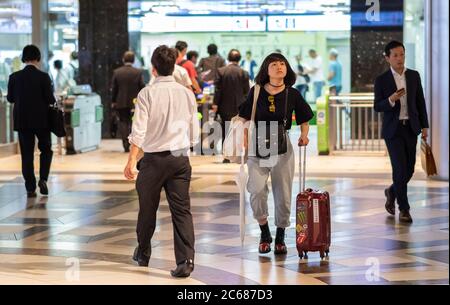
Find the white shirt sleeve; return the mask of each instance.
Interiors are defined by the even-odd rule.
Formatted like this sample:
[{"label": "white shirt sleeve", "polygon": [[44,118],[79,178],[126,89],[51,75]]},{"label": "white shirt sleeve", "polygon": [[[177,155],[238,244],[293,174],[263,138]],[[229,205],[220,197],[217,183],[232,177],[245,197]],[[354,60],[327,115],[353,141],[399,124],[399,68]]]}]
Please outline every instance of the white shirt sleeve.
[{"label": "white shirt sleeve", "polygon": [[191,146],[195,146],[199,141],[200,131],[200,124],[197,113],[197,105],[195,97],[193,93],[194,92],[189,92],[189,97],[192,107],[192,118],[190,132],[190,138]]},{"label": "white shirt sleeve", "polygon": [[187,71],[184,73],[183,74],[183,79],[186,87],[191,88],[192,84],[192,82]]},{"label": "white shirt sleeve", "polygon": [[128,139],[130,143],[135,145],[140,148],[142,148],[144,143],[147,130],[147,126],[150,113],[149,108],[150,103],[151,103],[150,99],[150,95],[146,96],[145,97],[142,91],[138,96],[136,105],[135,106],[134,118],[132,126],[132,130],[131,134]]},{"label": "white shirt sleeve", "polygon": [[392,99],[388,98],[389,102],[391,106],[391,107],[395,107],[395,100],[394,102],[390,100]]}]

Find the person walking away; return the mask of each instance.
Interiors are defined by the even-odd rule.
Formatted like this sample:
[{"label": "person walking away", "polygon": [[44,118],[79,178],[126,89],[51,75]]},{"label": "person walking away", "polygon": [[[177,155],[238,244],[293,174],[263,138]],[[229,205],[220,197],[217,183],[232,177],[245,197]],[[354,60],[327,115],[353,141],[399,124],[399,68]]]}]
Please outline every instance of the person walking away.
[{"label": "person walking away", "polygon": [[49,194],[47,183],[49,178],[50,171],[53,154],[51,147],[51,136],[49,126],[49,106],[56,103],[53,90],[53,86],[49,75],[39,69],[39,64],[41,60],[41,52],[35,45],[28,45],[23,49],[22,56],[22,61],[26,66],[21,70],[10,75],[9,79],[8,88],[7,100],[14,105],[13,116],[14,126],[14,130],[18,132],[22,164],[22,174],[24,178],[28,198],[33,198],[37,196],[36,189],[36,179],[34,171],[34,161],[35,139],[38,138],[38,147],[40,151],[39,186],[41,195],[45,196]]},{"label": "person walking away", "polygon": [[135,53],[128,51],[124,53],[123,58],[122,58],[124,65],[113,72],[112,83],[112,107],[113,111],[117,111],[119,116],[119,129],[121,134],[124,151],[128,153],[130,148],[128,137],[131,131],[132,119],[134,108],[134,101],[137,97],[141,89],[145,87],[141,68],[140,70],[132,66],[135,60]]},{"label": "person walking away", "polygon": [[177,267],[170,274],[175,277],[188,277],[194,269],[194,231],[189,192],[191,177],[191,168],[188,155],[189,150],[198,142],[199,128],[195,98],[193,92],[176,82],[172,75],[176,60],[176,54],[166,46],[160,46],[154,51],[151,61],[156,79],[154,84],[145,88],[139,93],[132,130],[130,137],[131,148],[128,162],[124,170],[125,177],[130,180],[134,180],[138,153],[141,148],[144,152],[144,156],[140,162],[139,173],[135,182],[139,200],[139,213],[137,223],[137,233],[138,245],[133,255],[133,259],[141,266],[148,267],[152,252],[151,240],[155,230],[157,211],[160,201],[161,190],[164,188],[172,217],[174,237],[174,248]]},{"label": "person walking away", "polygon": [[[228,55],[228,60],[229,64],[225,67],[219,68],[218,73],[218,77],[215,83],[215,92],[213,106],[213,111],[219,114],[221,118],[222,134],[223,141],[227,133],[226,126],[230,124],[232,118],[238,114],[240,105],[244,102],[250,89],[249,82],[249,74],[238,65],[241,59],[241,55],[239,51],[233,48]],[[230,161],[224,158],[223,163],[230,163]]]}]

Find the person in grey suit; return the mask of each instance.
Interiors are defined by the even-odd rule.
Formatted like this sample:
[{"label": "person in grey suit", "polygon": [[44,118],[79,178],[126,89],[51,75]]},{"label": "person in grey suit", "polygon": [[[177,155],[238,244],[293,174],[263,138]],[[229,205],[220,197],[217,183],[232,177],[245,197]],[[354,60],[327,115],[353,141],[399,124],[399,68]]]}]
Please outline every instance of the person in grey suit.
[{"label": "person in grey suit", "polygon": [[[245,101],[250,90],[249,77],[248,72],[242,69],[239,65],[241,59],[241,55],[239,51],[233,48],[229,53],[228,58],[229,64],[226,66],[218,69],[217,78],[215,82],[215,93],[214,98],[213,111],[219,114],[222,120],[221,122],[222,128],[222,137],[225,138],[227,132],[226,127],[226,123],[231,121],[232,118],[238,114],[240,105]],[[225,159],[223,163],[229,163],[229,160]]]},{"label": "person in grey suit", "polygon": [[122,138],[123,145],[125,152],[129,152],[130,146],[128,139],[129,134],[131,133],[132,119],[132,112],[135,106],[134,101],[137,97],[140,91],[145,87],[142,70],[135,68],[132,66],[135,60],[135,54],[130,51],[126,51],[123,57],[124,66],[119,68],[114,71],[112,81],[112,109],[118,113],[119,117],[119,128]]},{"label": "person in grey suit", "polygon": [[397,200],[400,212],[399,218],[400,222],[412,223],[407,193],[407,185],[413,176],[416,160],[417,137],[421,134],[423,139],[427,139],[429,125],[423,89],[419,72],[405,68],[405,47],[401,42],[391,41],[385,48],[385,58],[390,65],[390,69],[375,79],[375,101],[374,105],[375,111],[384,113],[382,133],[386,143],[390,158],[393,172],[393,184],[385,190],[386,201],[385,208],[389,214],[395,215],[395,200]]}]

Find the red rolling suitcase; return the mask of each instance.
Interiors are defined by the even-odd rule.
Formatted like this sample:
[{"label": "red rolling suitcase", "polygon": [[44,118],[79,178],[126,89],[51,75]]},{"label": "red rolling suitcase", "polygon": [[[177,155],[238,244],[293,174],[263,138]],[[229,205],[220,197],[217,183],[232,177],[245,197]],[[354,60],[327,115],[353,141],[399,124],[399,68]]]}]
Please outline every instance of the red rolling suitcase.
[{"label": "red rolling suitcase", "polygon": [[296,245],[300,258],[308,259],[308,251],[312,252],[319,251],[322,259],[328,255],[331,242],[331,224],[330,201],[328,192],[309,189],[305,189],[306,163],[306,146],[304,149],[303,168],[302,172],[302,150],[300,147],[299,162],[299,169],[300,193],[298,194],[296,202]]}]

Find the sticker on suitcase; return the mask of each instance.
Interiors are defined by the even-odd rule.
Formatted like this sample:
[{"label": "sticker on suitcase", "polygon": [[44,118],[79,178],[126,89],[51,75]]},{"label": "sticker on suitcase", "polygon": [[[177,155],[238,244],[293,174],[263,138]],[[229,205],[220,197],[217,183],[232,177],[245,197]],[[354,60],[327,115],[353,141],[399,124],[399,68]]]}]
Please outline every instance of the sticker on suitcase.
[{"label": "sticker on suitcase", "polygon": [[320,218],[319,207],[319,200],[317,199],[313,199],[313,222],[315,223],[319,223],[320,221],[319,216]]},{"label": "sticker on suitcase", "polygon": [[299,205],[298,207],[296,216],[297,218],[296,230],[297,234],[297,244],[302,244],[306,242],[308,234],[308,226],[307,211],[307,207],[304,205]]}]

